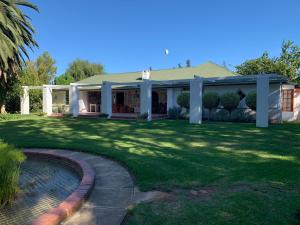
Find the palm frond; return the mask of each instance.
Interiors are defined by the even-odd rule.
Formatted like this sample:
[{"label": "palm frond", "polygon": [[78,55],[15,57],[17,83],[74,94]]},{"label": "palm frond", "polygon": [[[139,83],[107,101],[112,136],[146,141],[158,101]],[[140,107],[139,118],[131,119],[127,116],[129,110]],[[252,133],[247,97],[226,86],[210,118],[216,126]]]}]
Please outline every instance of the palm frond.
[{"label": "palm frond", "polygon": [[39,47],[33,36],[35,32],[34,28],[31,24],[29,17],[23,13],[19,6],[27,7],[32,9],[38,11],[37,6],[25,0],[0,0],[0,42],[1,46],[0,51],[0,77],[8,73],[14,73],[16,69],[21,68],[22,64],[26,57],[28,60],[29,56],[27,50],[28,49],[32,49],[35,47]]}]

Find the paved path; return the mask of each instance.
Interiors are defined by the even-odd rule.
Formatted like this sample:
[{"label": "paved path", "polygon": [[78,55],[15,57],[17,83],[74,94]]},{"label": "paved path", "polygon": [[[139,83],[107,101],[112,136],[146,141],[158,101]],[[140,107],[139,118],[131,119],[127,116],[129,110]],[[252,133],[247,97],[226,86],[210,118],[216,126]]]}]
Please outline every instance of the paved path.
[{"label": "paved path", "polygon": [[126,214],[126,207],[133,203],[134,199],[134,186],[132,178],[126,169],[117,163],[102,157],[85,153],[62,150],[44,150],[54,152],[58,151],[63,154],[84,160],[90,164],[94,168],[96,175],[96,180],[94,188],[88,200],[83,205],[80,210],[66,221],[61,224],[64,225],[120,225]]}]

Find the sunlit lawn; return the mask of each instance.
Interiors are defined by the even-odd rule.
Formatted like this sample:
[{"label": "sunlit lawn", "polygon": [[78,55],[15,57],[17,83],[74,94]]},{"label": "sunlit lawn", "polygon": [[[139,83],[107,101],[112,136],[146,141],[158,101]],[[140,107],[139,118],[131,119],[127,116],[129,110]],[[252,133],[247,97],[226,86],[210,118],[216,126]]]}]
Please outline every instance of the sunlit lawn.
[{"label": "sunlit lawn", "polygon": [[[53,119],[33,117],[22,120],[0,122],[0,137],[10,143],[23,147],[61,148],[85,151],[106,156],[117,160],[127,167],[135,177],[136,184],[144,191],[155,189],[172,192],[177,197],[169,201],[143,204],[132,211],[126,224],[155,224],[159,225],[204,224],[297,224],[297,214],[300,204],[300,124],[292,124],[272,125],[267,129],[258,129],[252,124],[222,123],[206,123],[202,125],[191,125],[184,121],[157,121],[149,123],[145,122],[111,121],[92,119]],[[183,189],[208,190],[207,194],[193,196]]]}]

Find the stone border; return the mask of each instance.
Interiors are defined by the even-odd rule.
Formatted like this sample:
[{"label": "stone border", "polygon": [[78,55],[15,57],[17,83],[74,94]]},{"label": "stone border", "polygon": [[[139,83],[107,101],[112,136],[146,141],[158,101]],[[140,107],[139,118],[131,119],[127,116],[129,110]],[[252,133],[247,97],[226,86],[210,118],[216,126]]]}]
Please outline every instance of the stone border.
[{"label": "stone border", "polygon": [[56,225],[64,220],[69,217],[80,208],[83,203],[88,197],[93,188],[95,181],[95,173],[91,166],[86,162],[71,156],[67,156],[56,152],[48,152],[40,150],[41,151],[33,150],[34,151],[28,150],[23,151],[26,156],[49,158],[53,158],[61,160],[72,164],[75,168],[80,174],[82,179],[80,184],[76,190],[66,199],[55,208],[50,209],[44,214],[40,216],[31,223],[31,225]]}]

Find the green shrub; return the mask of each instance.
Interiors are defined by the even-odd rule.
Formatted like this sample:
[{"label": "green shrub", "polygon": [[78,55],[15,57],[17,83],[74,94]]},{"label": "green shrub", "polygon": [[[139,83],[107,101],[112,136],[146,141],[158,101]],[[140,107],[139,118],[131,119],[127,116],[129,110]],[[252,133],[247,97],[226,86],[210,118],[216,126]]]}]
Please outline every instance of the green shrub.
[{"label": "green shrub", "polygon": [[14,199],[15,196],[18,190],[18,186],[20,171],[20,167],[21,163],[25,160],[25,157],[23,153],[12,146],[7,144],[0,140],[0,195],[0,205],[2,205]]},{"label": "green shrub", "polygon": [[224,109],[219,109],[221,110],[218,110],[214,113],[212,117],[214,121],[219,121],[226,122],[230,120],[230,115],[228,111]]},{"label": "green shrub", "polygon": [[148,113],[141,113],[138,117],[139,120],[147,120],[148,118]]},{"label": "green shrub", "polygon": [[13,114],[6,113],[8,114],[0,114],[0,121],[5,121],[16,120],[28,117],[30,117],[30,115]]},{"label": "green shrub", "polygon": [[210,118],[211,110],[218,107],[220,100],[219,95],[215,92],[208,92],[204,94],[203,99],[203,106],[209,110],[208,121]]},{"label": "green shrub", "polygon": [[38,112],[42,111],[43,105],[43,99],[42,101],[43,97],[42,92],[41,90],[30,90],[29,96],[30,100],[30,112]]},{"label": "green shrub", "polygon": [[239,95],[233,92],[230,92],[226,93],[222,95],[220,101],[221,99],[221,104],[223,105],[224,109],[228,110],[231,115],[231,112],[238,107],[240,100]]},{"label": "green shrub", "polygon": [[181,115],[181,108],[179,107],[172,107],[174,108],[170,108],[168,111],[168,115],[169,119],[176,119],[176,120],[180,119]]},{"label": "green shrub", "polygon": [[108,114],[104,113],[100,113],[99,116],[101,118],[107,118],[108,116]]},{"label": "green shrub", "polygon": [[256,99],[257,95],[256,97],[256,91],[255,93],[254,91],[250,93],[246,96],[245,101],[247,106],[251,109],[255,111],[256,111]]},{"label": "green shrub", "polygon": [[188,110],[190,105],[189,104],[190,98],[190,94],[186,92],[184,92],[180,94],[177,98],[177,104],[183,108],[187,109]]}]

